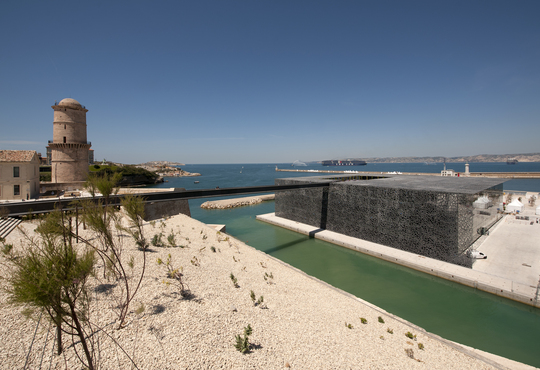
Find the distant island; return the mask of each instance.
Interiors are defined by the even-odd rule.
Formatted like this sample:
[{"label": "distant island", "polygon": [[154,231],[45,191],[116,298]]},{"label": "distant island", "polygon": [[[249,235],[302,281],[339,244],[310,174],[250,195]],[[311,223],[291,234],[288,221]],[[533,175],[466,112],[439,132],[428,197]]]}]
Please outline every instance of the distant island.
[{"label": "distant island", "polygon": [[150,161],[145,163],[144,163],[136,165],[136,166],[141,167],[153,167],[158,168],[163,167],[167,167],[184,166],[185,164],[177,162],[163,161]]},{"label": "distant island", "polygon": [[158,174],[161,178],[166,177],[183,177],[200,176],[200,173],[191,173],[183,170],[178,166],[183,166],[184,164],[176,162],[162,161],[153,161],[140,164],[135,166]]},{"label": "distant island", "polygon": [[484,154],[471,156],[451,157],[444,157],[440,156],[434,157],[394,157],[350,158],[343,158],[340,160],[362,160],[368,163],[441,163],[446,162],[450,163],[457,162],[469,163],[482,162],[505,162],[510,159],[515,159],[519,162],[540,162],[540,153],[531,153],[527,154],[502,154],[498,155],[488,154]]}]

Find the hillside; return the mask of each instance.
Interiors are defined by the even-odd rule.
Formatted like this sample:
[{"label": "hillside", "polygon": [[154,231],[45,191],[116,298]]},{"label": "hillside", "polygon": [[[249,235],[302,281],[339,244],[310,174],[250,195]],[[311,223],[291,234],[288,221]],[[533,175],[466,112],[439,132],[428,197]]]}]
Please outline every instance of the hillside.
[{"label": "hillside", "polygon": [[445,161],[450,163],[453,162],[465,162],[469,163],[482,162],[505,162],[510,158],[514,158],[518,160],[518,162],[540,162],[540,153],[531,153],[527,154],[502,154],[498,155],[494,154],[483,154],[471,156],[451,157],[388,157],[356,158],[345,158],[348,159],[363,160],[369,163],[411,163],[434,162],[439,162],[441,163]]}]

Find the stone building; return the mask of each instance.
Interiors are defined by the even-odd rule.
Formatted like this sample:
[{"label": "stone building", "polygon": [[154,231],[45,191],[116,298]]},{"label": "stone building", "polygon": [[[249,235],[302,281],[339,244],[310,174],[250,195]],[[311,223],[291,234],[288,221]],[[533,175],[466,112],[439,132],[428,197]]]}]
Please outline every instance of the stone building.
[{"label": "stone building", "polygon": [[37,152],[29,150],[0,150],[0,200],[25,200],[39,197],[39,167],[40,161]]},{"label": "stone building", "polygon": [[89,169],[89,150],[92,144],[87,141],[87,135],[86,114],[88,110],[77,101],[71,98],[67,98],[52,106],[54,111],[53,132],[53,140],[49,141],[49,145],[51,154],[51,179],[52,183],[63,184],[71,184],[87,180]]}]

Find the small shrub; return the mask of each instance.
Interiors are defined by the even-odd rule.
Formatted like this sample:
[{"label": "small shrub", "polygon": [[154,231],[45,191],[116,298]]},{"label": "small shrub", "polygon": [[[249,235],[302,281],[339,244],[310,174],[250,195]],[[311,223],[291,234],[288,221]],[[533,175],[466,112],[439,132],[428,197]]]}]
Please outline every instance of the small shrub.
[{"label": "small shrub", "polygon": [[161,233],[157,234],[154,234],[153,238],[152,239],[151,244],[156,247],[160,247],[164,245],[163,244],[162,238],[163,234]]},{"label": "small shrub", "polygon": [[405,336],[411,339],[415,339],[413,338],[417,337],[410,332],[406,332],[408,333],[405,333]]},{"label": "small shrub", "polygon": [[418,347],[420,350],[424,350],[424,345],[422,343],[418,343]]},{"label": "small shrub", "polygon": [[349,329],[353,329],[353,328],[352,324],[345,322],[345,326]]},{"label": "small shrub", "polygon": [[232,272],[230,275],[231,282],[232,281],[235,288],[239,288],[239,286],[237,282],[237,279],[233,274]]},{"label": "small shrub", "polygon": [[141,302],[139,306],[135,309],[135,313],[138,315],[142,314],[145,310],[145,306],[144,303]]},{"label": "small shrub", "polygon": [[216,253],[216,248],[213,246],[210,248],[213,253]]},{"label": "small shrub", "polygon": [[11,244],[3,244],[2,249],[2,253],[6,256],[10,256],[13,248],[13,245]]},{"label": "small shrub", "polygon": [[254,304],[255,306],[256,296],[253,290],[251,290],[250,293],[250,297],[252,301]]},{"label": "small shrub", "polygon": [[200,266],[200,261],[198,260],[196,256],[195,255],[191,261],[191,263],[195,266]]},{"label": "small shrub", "polygon": [[406,349],[405,350],[405,351],[408,357],[412,359],[414,359],[414,353],[413,349],[409,348],[408,348]]},{"label": "small shrub", "polygon": [[387,328],[387,332],[391,334],[393,334],[393,329],[389,328]]},{"label": "small shrub", "polygon": [[180,272],[183,270],[182,267],[175,269],[172,265],[172,259],[171,254],[169,254],[167,259],[165,263],[159,257],[157,260],[158,265],[164,264],[167,269],[167,278],[176,280],[177,284],[180,289],[180,293],[183,298],[189,295],[189,291],[182,280],[183,274]]},{"label": "small shrub", "polygon": [[381,323],[385,323],[384,319],[380,316],[378,318],[378,322]]},{"label": "small shrub", "polygon": [[362,324],[367,324],[367,319],[366,319],[362,317],[360,319]]},{"label": "small shrub", "polygon": [[267,281],[268,284],[273,284],[273,278],[274,278],[272,273],[269,274],[265,272],[265,275],[263,277],[265,281]]},{"label": "small shrub", "polygon": [[235,348],[240,352],[244,354],[244,353],[248,353],[250,349],[249,337],[252,333],[252,329],[249,323],[248,326],[244,328],[244,335],[243,339],[239,334],[235,336],[236,341]]},{"label": "small shrub", "polygon": [[170,247],[176,247],[175,236],[173,231],[171,229],[171,233],[168,235],[167,240],[169,244]]}]

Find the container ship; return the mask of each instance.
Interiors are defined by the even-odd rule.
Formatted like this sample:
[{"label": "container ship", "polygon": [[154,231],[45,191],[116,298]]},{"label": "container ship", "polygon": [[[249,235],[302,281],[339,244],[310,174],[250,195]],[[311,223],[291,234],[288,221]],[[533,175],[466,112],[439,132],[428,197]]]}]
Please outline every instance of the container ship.
[{"label": "container ship", "polygon": [[364,161],[360,160],[325,160],[321,162],[323,166],[360,166],[368,164]]}]

